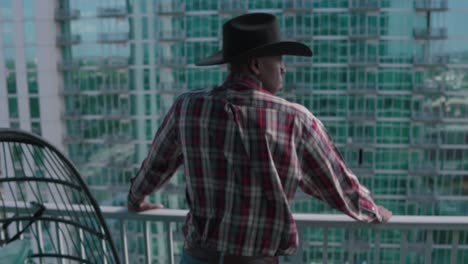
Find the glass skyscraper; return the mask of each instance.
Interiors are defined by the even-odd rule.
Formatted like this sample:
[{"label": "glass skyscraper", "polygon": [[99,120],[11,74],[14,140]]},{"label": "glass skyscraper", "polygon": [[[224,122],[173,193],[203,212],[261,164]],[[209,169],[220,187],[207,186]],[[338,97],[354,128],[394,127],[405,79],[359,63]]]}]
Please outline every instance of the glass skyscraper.
[{"label": "glass skyscraper", "polygon": [[[226,67],[195,67],[193,62],[220,49],[222,24],[229,18],[247,12],[269,12],[278,16],[284,37],[306,43],[314,50],[314,58],[285,57],[287,70],[284,88],[279,96],[304,105],[323,121],[350,168],[373,193],[377,201],[397,214],[414,215],[465,215],[468,210],[468,44],[468,28],[464,25],[468,11],[468,2],[461,0],[251,0],[247,1],[225,0],[95,0],[0,0],[0,127],[17,127],[40,134],[59,147],[73,160],[102,204],[123,204],[130,178],[137,172],[163,116],[177,95],[185,91],[221,84],[227,73]],[[178,173],[164,191],[150,197],[170,208],[184,208],[183,175]],[[293,208],[295,212],[334,212],[322,203],[298,192]]]}]

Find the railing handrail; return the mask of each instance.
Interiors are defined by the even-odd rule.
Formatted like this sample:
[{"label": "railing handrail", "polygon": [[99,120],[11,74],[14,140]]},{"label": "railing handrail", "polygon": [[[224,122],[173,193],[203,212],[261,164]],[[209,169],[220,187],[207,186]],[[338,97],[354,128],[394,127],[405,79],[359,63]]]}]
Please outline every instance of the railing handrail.
[{"label": "railing handrail", "polygon": [[[388,230],[392,226],[400,228],[411,228],[424,226],[425,230],[433,228],[442,229],[460,230],[468,228],[468,216],[436,216],[420,215],[416,216],[398,215],[394,215],[389,222],[384,224]],[[101,212],[104,218],[113,219],[171,222],[184,222],[187,214],[189,210],[175,209],[156,209],[137,213],[129,212],[125,207],[119,206],[100,206]],[[343,227],[353,227],[366,226],[379,227],[379,224],[370,224],[357,221],[346,215],[340,214],[324,214],[294,213],[293,216],[297,224],[303,226],[312,226],[316,225],[324,227],[334,227],[338,226]],[[82,211],[82,205],[69,205],[62,207],[57,206],[51,203],[43,203],[46,208],[44,215],[61,215],[68,210],[72,210],[77,209],[78,213]],[[4,201],[1,203],[4,207],[6,212],[27,212],[28,203],[20,202]]]}]

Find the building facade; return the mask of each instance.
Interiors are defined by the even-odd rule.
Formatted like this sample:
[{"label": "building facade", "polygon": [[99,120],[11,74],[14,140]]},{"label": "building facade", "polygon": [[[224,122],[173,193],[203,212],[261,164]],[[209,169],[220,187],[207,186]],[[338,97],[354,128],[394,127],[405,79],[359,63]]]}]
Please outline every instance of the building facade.
[{"label": "building facade", "polygon": [[[102,0],[98,1],[72,0],[0,0],[0,7],[0,107],[0,127],[17,127],[42,135],[60,148],[75,162],[98,199],[103,203],[120,204],[124,202],[130,179],[139,168],[161,119],[177,95],[185,91],[221,84],[226,75],[226,67],[195,67],[193,62],[218,50],[221,46],[220,32],[223,22],[236,15],[256,11],[269,12],[278,16],[284,37],[304,42],[314,50],[314,58],[285,57],[287,70],[282,97],[304,105],[323,121],[347,163],[359,178],[373,193],[377,201],[397,214],[422,215],[465,215],[468,210],[468,52],[464,41],[468,40],[468,28],[464,26],[464,19],[468,12],[468,3],[463,0],[277,0],[238,1],[234,0]],[[178,173],[164,191],[150,198],[172,208],[184,208],[183,175]],[[325,205],[298,192],[293,208],[295,212],[334,212]]]}]

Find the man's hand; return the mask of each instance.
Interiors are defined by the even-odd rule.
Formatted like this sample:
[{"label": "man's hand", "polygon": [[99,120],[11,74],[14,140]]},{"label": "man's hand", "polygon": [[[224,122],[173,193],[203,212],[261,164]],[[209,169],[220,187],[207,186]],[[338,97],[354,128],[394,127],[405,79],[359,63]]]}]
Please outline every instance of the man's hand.
[{"label": "man's hand", "polygon": [[164,206],[160,204],[156,204],[145,202],[141,202],[138,207],[132,207],[128,205],[127,204],[127,208],[129,211],[136,212],[140,212],[148,210],[156,209],[160,209],[164,208]]},{"label": "man's hand", "polygon": [[392,216],[392,212],[384,207],[382,206],[377,206],[379,211],[379,212],[383,218],[383,223],[385,223],[389,221]]}]

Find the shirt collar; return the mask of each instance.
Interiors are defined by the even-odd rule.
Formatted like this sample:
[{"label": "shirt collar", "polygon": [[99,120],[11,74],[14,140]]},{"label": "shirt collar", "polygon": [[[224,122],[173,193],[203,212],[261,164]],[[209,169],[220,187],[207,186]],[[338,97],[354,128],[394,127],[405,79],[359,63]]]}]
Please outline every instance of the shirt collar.
[{"label": "shirt collar", "polygon": [[235,73],[230,73],[225,80],[222,86],[223,87],[229,89],[239,90],[252,89],[271,94],[268,90],[264,89],[260,80],[255,76],[251,74]]}]

